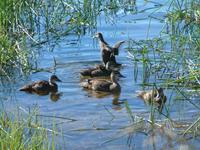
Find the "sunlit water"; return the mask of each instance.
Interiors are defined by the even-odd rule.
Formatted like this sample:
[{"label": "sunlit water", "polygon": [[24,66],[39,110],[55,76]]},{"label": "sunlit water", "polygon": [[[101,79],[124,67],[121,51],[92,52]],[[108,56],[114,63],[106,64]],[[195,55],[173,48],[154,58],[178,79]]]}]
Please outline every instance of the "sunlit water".
[{"label": "sunlit water", "polygon": [[[42,96],[17,91],[22,85],[41,79],[48,79],[51,74],[44,71],[31,74],[28,78],[21,78],[13,85],[14,89],[9,87],[0,89],[1,101],[1,107],[9,111],[15,111],[17,107],[28,111],[38,107],[40,112],[42,122],[47,128],[51,128],[55,125],[59,132],[62,132],[63,136],[57,136],[56,138],[59,148],[78,149],[150,149],[187,148],[197,148],[195,140],[180,141],[170,140],[168,136],[160,130],[152,131],[149,128],[149,131],[141,126],[129,129],[132,123],[131,119],[124,104],[115,105],[114,96],[110,95],[99,97],[93,93],[82,89],[79,85],[80,79],[79,71],[84,68],[91,67],[101,62],[99,45],[96,39],[93,39],[91,33],[80,37],[74,35],[61,38],[55,46],[52,52],[48,51],[49,46],[47,45],[39,49],[40,53],[37,67],[52,71],[64,82],[58,83],[60,96],[61,97],[51,98],[50,95]],[[97,31],[102,32],[106,41],[112,45],[119,40],[127,40],[131,39],[140,40],[150,39],[158,36],[164,24],[156,19],[149,19],[148,16],[151,10],[147,10],[142,13],[136,14],[130,14],[124,15],[124,13],[119,11],[117,17],[105,18],[102,14],[98,19]],[[147,105],[140,99],[136,96],[136,92],[143,89],[140,85],[142,79],[141,74],[141,67],[139,64],[137,83],[134,79],[134,64],[128,57],[126,49],[129,43],[125,43],[120,49],[120,54],[116,58],[118,62],[124,64],[120,72],[127,78],[121,78],[119,82],[122,88],[119,101],[127,101],[133,114],[138,116],[143,117],[147,120],[150,116],[151,107]],[[198,114],[197,108],[188,101],[176,100],[176,93],[172,90],[165,90],[168,99],[162,113],[177,121],[193,120]],[[156,6],[151,3],[137,3],[138,11]],[[153,15],[157,18],[163,18],[165,10],[161,9]],[[155,112],[156,119],[158,122],[167,118],[158,112]],[[168,133],[174,140],[176,135]],[[76,119],[76,121],[71,121],[66,118]],[[54,66],[54,57],[56,61],[55,71]]]}]

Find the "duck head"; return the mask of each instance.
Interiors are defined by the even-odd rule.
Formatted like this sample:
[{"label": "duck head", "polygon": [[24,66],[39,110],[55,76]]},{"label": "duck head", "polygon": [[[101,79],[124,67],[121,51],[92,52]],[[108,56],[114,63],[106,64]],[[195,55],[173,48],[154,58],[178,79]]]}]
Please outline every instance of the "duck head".
[{"label": "duck head", "polygon": [[107,44],[104,40],[102,33],[98,32],[94,35],[94,38],[97,38],[102,42]]},{"label": "duck head", "polygon": [[102,38],[103,37],[102,33],[98,32],[96,34],[95,32],[94,38]]},{"label": "duck head", "polygon": [[61,82],[61,81],[56,75],[52,75],[49,80],[50,83]]}]

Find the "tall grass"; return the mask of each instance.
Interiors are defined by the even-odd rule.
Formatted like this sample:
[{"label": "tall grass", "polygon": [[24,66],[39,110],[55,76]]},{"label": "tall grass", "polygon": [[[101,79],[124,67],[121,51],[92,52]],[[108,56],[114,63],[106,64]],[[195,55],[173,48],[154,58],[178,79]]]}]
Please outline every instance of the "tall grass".
[{"label": "tall grass", "polygon": [[24,46],[25,40],[25,35],[30,36],[31,33],[29,31],[31,30],[30,27],[33,26],[33,20],[31,20],[32,16],[32,14],[27,12],[31,12],[31,7],[27,7],[28,3],[28,1],[24,0],[19,1],[13,0],[3,0],[1,1],[0,2],[0,34],[1,32],[0,39],[0,64],[1,68],[0,69],[3,74],[7,76],[10,76],[11,71],[15,72],[16,70],[23,71],[27,70],[30,66],[29,61],[28,52],[25,45]]},{"label": "tall grass", "polygon": [[46,149],[55,148],[55,145],[50,144],[48,137],[47,131],[46,129],[41,127],[41,125],[38,121],[34,121],[33,116],[34,118],[34,116],[30,114],[27,118],[28,119],[24,119],[23,116],[17,116],[16,114],[11,117],[12,116],[8,116],[5,112],[0,114],[0,148],[3,149]]}]

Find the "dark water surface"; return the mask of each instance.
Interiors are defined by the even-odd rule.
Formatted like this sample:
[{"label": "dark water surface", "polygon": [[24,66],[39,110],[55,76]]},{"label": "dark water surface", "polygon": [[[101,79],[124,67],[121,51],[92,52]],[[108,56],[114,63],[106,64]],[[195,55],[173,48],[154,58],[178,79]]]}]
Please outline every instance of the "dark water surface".
[{"label": "dark water surface", "polygon": [[[87,34],[80,37],[73,35],[61,38],[55,46],[52,52],[48,51],[48,45],[40,48],[40,53],[38,61],[38,67],[54,72],[64,82],[58,83],[60,96],[55,94],[53,98],[50,95],[42,96],[20,92],[16,89],[27,83],[41,79],[48,79],[51,74],[45,71],[34,73],[26,78],[20,78],[14,85],[14,89],[9,87],[0,90],[0,95],[2,100],[1,105],[5,110],[12,111],[19,107],[28,110],[39,106],[39,110],[42,122],[45,126],[52,129],[53,123],[63,135],[63,137],[59,136],[56,137],[58,147],[72,149],[150,149],[178,149],[182,147],[184,149],[198,149],[198,140],[177,140],[175,132],[170,131],[152,130],[151,127],[147,128],[142,125],[137,125],[131,126],[133,123],[124,104],[115,105],[117,100],[111,95],[102,96],[82,89],[79,85],[81,79],[79,73],[81,69],[93,66],[100,63],[100,53],[98,41],[92,38],[92,34]],[[120,40],[129,40],[130,38],[136,40],[142,40],[151,39],[158,36],[163,26],[163,22],[157,19],[152,19],[148,17],[152,10],[147,8],[156,7],[155,3],[137,2],[138,11],[148,9],[142,13],[134,14],[129,13],[124,15],[123,11],[119,11],[115,17],[106,18],[103,14],[98,18],[97,31],[102,32],[106,41],[111,45]],[[151,107],[147,105],[140,99],[136,95],[136,91],[142,90],[141,84],[142,80],[141,70],[142,66],[138,64],[138,74],[137,83],[134,79],[134,64],[127,54],[128,42],[126,42],[120,49],[120,53],[116,60],[123,65],[121,72],[127,78],[121,78],[119,82],[122,88],[121,94],[118,101],[127,101],[132,112],[135,116],[144,117],[147,121],[150,116]],[[186,119],[190,121],[197,117],[199,113],[197,108],[188,101],[176,100],[177,95],[172,89],[165,90],[168,100],[162,113],[177,121],[184,122]],[[163,18],[165,13],[164,7],[152,15],[157,18]],[[166,117],[158,112],[154,113],[157,122],[164,121]],[[57,64],[54,71],[54,57]],[[71,121],[66,118],[74,119],[77,121]],[[57,116],[56,118],[44,116]]]}]

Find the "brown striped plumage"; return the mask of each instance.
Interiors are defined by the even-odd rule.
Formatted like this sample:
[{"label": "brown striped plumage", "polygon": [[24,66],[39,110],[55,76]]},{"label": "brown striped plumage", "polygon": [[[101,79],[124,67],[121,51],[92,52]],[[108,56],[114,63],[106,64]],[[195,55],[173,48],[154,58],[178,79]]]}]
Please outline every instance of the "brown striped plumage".
[{"label": "brown striped plumage", "polygon": [[58,88],[57,83],[56,85],[56,81],[60,82],[62,80],[58,79],[59,78],[55,75],[52,75],[49,80],[50,81],[40,80],[42,81],[37,81],[31,84],[26,85],[19,89],[21,91],[32,92],[41,93],[56,92],[57,92]]},{"label": "brown striped plumage", "polygon": [[142,91],[138,92],[138,97],[142,98],[144,101],[148,103],[155,102],[159,104],[165,103],[167,99],[167,98],[164,94],[164,92],[162,88],[158,88],[160,89],[156,89],[148,91]]},{"label": "brown striped plumage", "polygon": [[80,85],[84,88],[91,90],[98,91],[106,92],[119,93],[121,90],[121,88],[118,82],[117,81],[117,77],[119,76],[118,74],[119,72],[112,71],[111,76],[110,74],[111,80],[102,79],[98,79],[92,78],[94,79],[88,79],[88,80],[81,83]]}]

